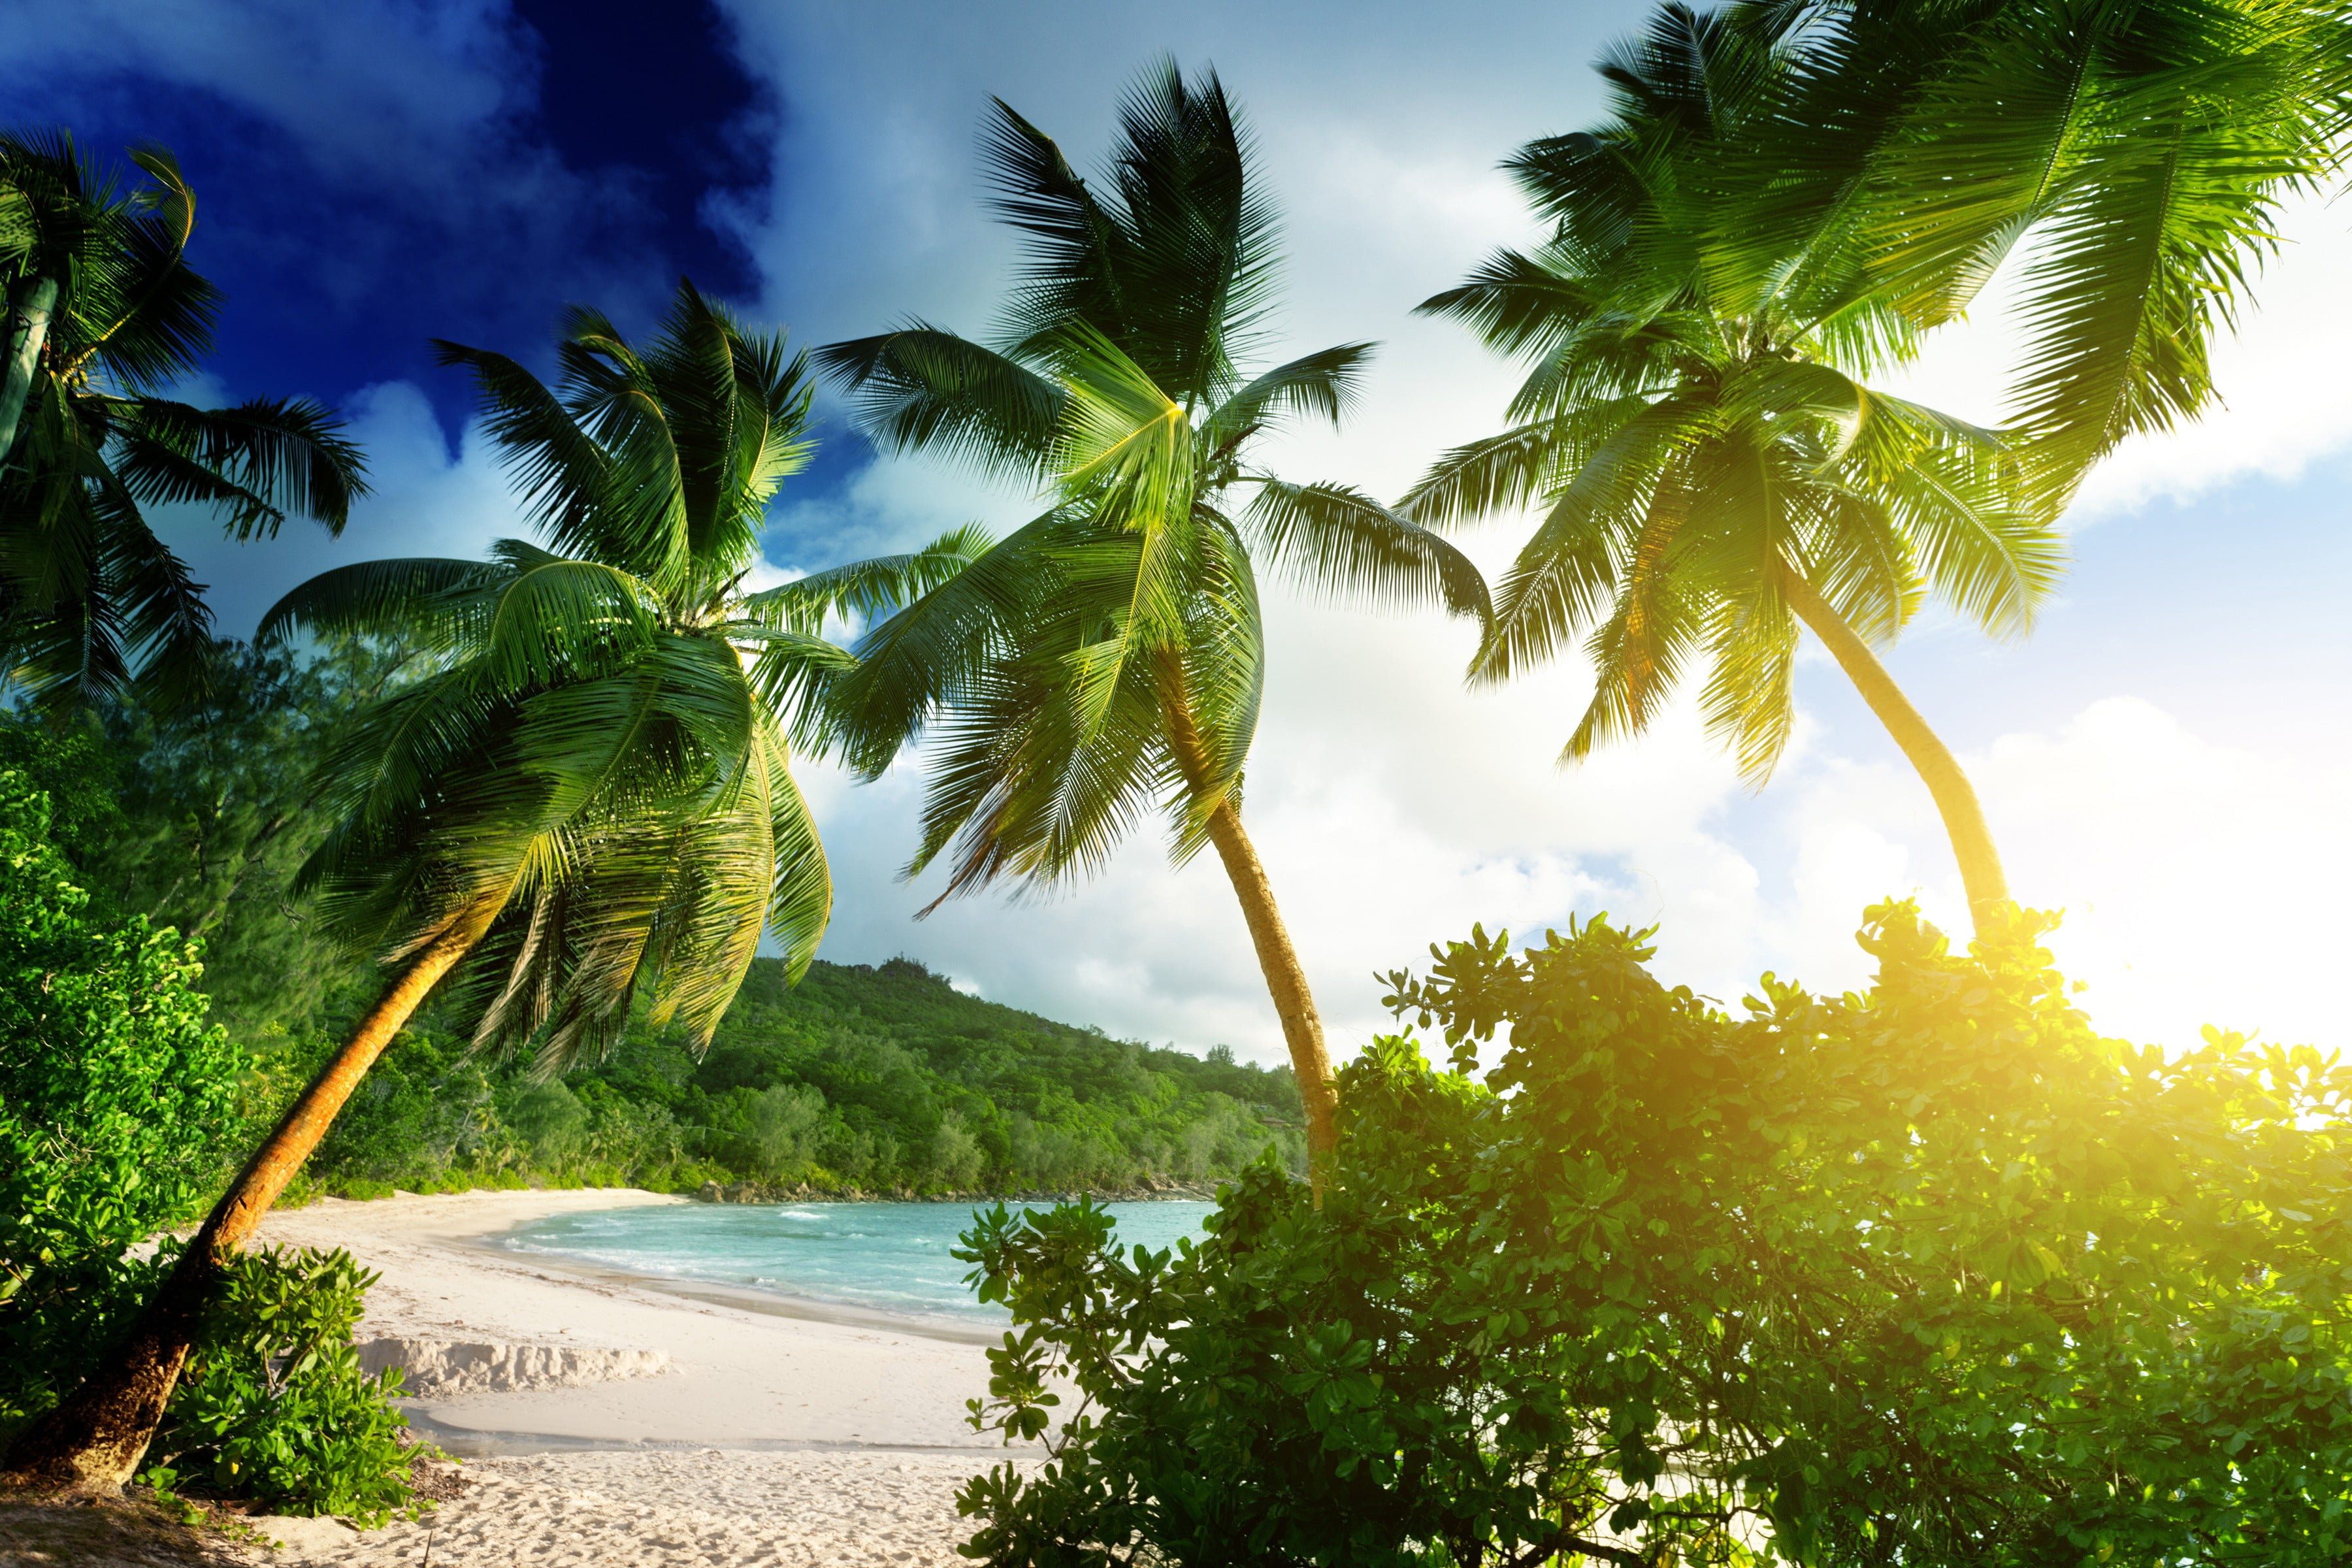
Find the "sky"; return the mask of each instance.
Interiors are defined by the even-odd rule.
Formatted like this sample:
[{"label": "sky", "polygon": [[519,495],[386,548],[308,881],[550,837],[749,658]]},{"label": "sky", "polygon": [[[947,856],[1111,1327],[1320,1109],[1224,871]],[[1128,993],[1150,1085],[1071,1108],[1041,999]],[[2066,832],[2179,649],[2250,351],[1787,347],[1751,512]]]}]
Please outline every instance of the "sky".
[{"label": "sky", "polygon": [[[977,188],[977,128],[992,94],[1013,104],[1089,168],[1106,145],[1121,89],[1158,55],[1218,71],[1254,124],[1261,170],[1284,211],[1288,286],[1272,358],[1366,337],[1384,346],[1346,427],[1287,435],[1266,453],[1277,471],[1398,494],[1443,447],[1496,429],[1515,375],[1454,328],[1410,309],[1534,226],[1497,163],[1526,140],[1589,124],[1601,108],[1591,60],[1646,15],[1644,5],[1197,3],[1181,8],[761,0],[650,6],[607,0],[20,0],[0,12],[0,83],[17,124],[66,124],[101,157],[152,140],[175,150],[199,196],[193,261],[227,291],[218,352],[189,396],[311,395],[341,408],[368,451],[375,489],[339,541],[297,525],[270,544],[230,545],[201,517],[167,523],[233,636],[294,583],[332,563],[386,555],[472,555],[520,526],[462,381],[431,363],[433,337],[500,350],[546,371],[560,310],[581,301],[645,331],[681,275],[805,345],[875,331],[909,315],[982,332],[1016,257]],[[2052,947],[2105,1030],[2182,1046],[2209,1022],[2274,1040],[2352,1045],[2336,992],[2352,931],[2352,630],[2340,604],[2351,570],[2352,408],[2339,370],[2352,354],[2352,200],[2297,205],[2217,374],[2226,405],[2194,427],[2126,447],[2094,476],[2070,518],[2074,569],[2030,639],[1997,644],[1931,610],[1885,661],[1975,778],[2019,899],[2065,913]],[[1911,895],[1949,931],[1967,929],[1957,872],[1925,790],[1825,655],[1800,664],[1798,740],[1767,789],[1748,792],[1683,705],[1644,738],[1567,771],[1556,760],[1591,684],[1572,661],[1496,691],[1462,688],[1471,630],[1435,616],[1378,615],[1278,590],[1267,594],[1271,668],[1245,812],[1341,1056],[1389,1027],[1375,978],[1480,923],[1529,938],[1579,915],[1658,925],[1658,973],[1734,1005],[1767,969],[1833,992],[1869,977],[1853,933],[1868,903]],[[837,885],[828,960],[919,959],[975,993],[1122,1036],[1278,1061],[1282,1044],[1234,898],[1212,858],[1173,870],[1157,837],[1138,837],[1099,878],[1049,901],[965,898],[917,923],[938,879],[902,882],[922,791],[919,756],[871,785],[805,767]],[[877,457],[828,402],[818,458],[772,509],[764,552],[778,579],[982,521],[1005,528],[1032,499],[924,459]],[[1940,333],[1895,388],[1976,420],[1997,421],[2013,343],[2001,279],[1964,323]],[[1464,541],[1491,574],[1518,542],[1509,519]]]}]

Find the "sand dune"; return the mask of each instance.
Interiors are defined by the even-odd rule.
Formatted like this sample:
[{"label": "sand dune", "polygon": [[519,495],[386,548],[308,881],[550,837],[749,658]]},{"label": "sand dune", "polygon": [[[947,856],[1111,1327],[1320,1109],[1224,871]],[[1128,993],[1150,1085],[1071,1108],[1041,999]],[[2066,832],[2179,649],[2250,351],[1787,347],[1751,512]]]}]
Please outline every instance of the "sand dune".
[{"label": "sand dune", "polygon": [[968,1532],[951,1500],[962,1479],[1005,1458],[965,1426],[962,1402],[985,1391],[986,1366],[977,1333],[880,1322],[824,1321],[749,1295],[697,1289],[691,1294],[496,1248],[488,1238],[545,1214],[680,1201],[635,1191],[574,1193],[486,1193],[320,1205],[271,1215],[258,1239],[266,1243],[346,1247],[382,1276],[356,1339],[381,1365],[395,1360],[420,1373],[415,1424],[466,1460],[466,1489],[423,1522],[362,1533],[331,1521],[265,1521],[288,1546],[267,1560],[284,1565],[425,1563],[452,1565],[687,1564],[960,1563],[952,1549]]}]

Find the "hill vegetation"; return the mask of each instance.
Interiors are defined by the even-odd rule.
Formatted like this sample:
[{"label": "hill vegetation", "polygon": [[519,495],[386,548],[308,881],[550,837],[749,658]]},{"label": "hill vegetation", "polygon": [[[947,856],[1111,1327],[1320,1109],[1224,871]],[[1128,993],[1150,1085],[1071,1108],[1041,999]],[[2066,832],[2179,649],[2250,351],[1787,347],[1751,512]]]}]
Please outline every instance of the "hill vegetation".
[{"label": "hill vegetation", "polygon": [[[825,1193],[1105,1191],[1213,1181],[1276,1145],[1294,1164],[1304,1158],[1299,1099],[1290,1073],[1112,1037],[969,995],[904,957],[876,967],[815,963],[798,988],[787,987],[782,962],[761,958],[699,1059],[680,1030],[648,1027],[642,1007],[611,1052],[561,1077],[542,1077],[529,1058],[478,1054],[454,1014],[428,1006],[391,1048],[308,1166],[296,1195],[536,1184],[626,1184],[691,1192],[709,1183]],[[0,719],[0,759],[58,802],[52,834],[101,910],[142,916],[198,939],[211,1016],[247,1057],[247,1116],[266,1124],[316,1068],[381,982],[320,936],[290,881],[320,824],[302,784],[309,762],[348,713],[396,677],[400,651],[348,645],[312,663],[232,647],[209,702],[175,717],[108,702],[69,720]]]},{"label": "hill vegetation", "polygon": [[[521,1062],[486,1062],[433,1023],[408,1032],[379,1066],[311,1163],[311,1183],[348,1195],[526,1181],[609,1183],[690,1191],[710,1182],[822,1193],[912,1194],[1127,1189],[1204,1181],[1233,1173],[1275,1143],[1294,1164],[1303,1156],[1297,1092],[1288,1071],[1240,1064],[1222,1047],[1207,1058],[1123,1040],[962,994],[916,961],[899,957],[877,967],[815,963],[798,988],[787,988],[782,961],[761,958],[698,1062],[672,1033],[637,1026],[604,1062],[542,1082]],[[289,1079],[311,1054],[289,1044],[279,1049]]]}]

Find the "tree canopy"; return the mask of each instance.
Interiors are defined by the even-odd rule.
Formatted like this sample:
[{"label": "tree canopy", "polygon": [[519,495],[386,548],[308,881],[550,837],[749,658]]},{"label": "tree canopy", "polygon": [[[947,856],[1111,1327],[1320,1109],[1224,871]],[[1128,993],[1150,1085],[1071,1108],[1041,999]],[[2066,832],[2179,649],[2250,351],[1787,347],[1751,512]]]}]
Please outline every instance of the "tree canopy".
[{"label": "tree canopy", "polygon": [[1433,1068],[1412,1036],[1385,1037],[1343,1073],[1341,1154],[1320,1210],[1271,1171],[1229,1190],[1205,1244],[1175,1255],[1121,1250],[1098,1208],[986,1216],[965,1242],[983,1296],[1011,1304],[1018,1333],[992,1355],[992,1404],[974,1425],[1034,1435],[1062,1415],[1047,1466],[978,1478],[961,1500],[989,1563],[1514,1563],[1871,1564],[2337,1564],[2352,1542],[2352,1273],[2344,1264],[2352,1199],[2352,1066],[2309,1047],[2263,1047],[2219,1030],[2176,1053],[2100,1037],[2023,920],[1962,956],[1903,903],[1872,910],[1862,935],[1880,967],[1869,990],[1826,997],[1768,974],[1737,1014],[1651,977],[1646,936],[1598,920],[1514,953],[1501,936],[1447,944],[1426,976],[1391,975],[1391,1005],[1444,1036],[1452,1067]]}]

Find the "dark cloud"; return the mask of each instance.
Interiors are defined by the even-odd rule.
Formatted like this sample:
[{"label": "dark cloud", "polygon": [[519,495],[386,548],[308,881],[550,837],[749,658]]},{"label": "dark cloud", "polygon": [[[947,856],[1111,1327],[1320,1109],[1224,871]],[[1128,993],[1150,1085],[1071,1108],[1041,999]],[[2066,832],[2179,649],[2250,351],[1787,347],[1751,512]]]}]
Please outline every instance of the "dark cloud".
[{"label": "dark cloud", "polygon": [[0,23],[0,81],[18,122],[67,124],[101,154],[149,139],[174,149],[200,195],[194,259],[228,294],[214,373],[231,394],[301,391],[332,398],[387,379],[415,380],[454,426],[466,389],[431,366],[427,340],[446,336],[541,359],[562,305],[593,301],[634,328],[647,323],[682,271],[723,295],[752,292],[755,273],[727,229],[703,220],[709,201],[757,213],[765,198],[770,100],[735,64],[715,16],[703,5],[484,3],[298,5],[226,1],[174,16],[127,5],[27,5]]}]

